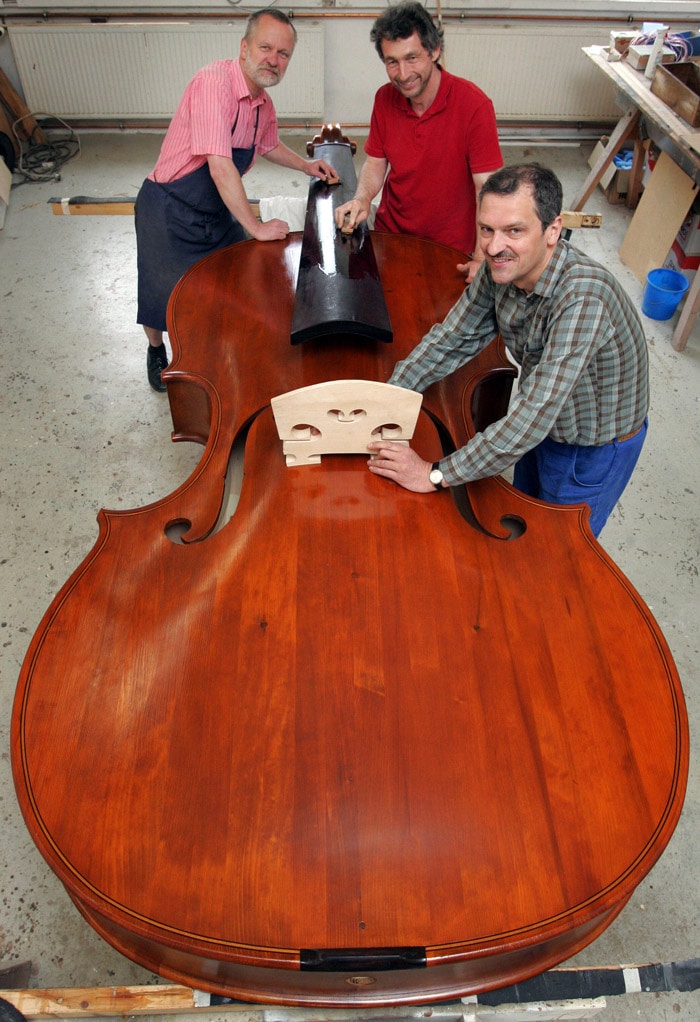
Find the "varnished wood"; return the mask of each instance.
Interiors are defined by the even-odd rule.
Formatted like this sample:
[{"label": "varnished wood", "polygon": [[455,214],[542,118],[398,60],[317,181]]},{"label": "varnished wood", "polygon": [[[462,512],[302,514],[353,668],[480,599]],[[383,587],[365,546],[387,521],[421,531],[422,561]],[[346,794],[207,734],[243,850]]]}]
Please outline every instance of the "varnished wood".
[{"label": "varnished wood", "polygon": [[323,146],[324,152],[329,145],[340,145],[347,146],[353,156],[355,155],[357,146],[355,142],[351,140],[344,134],[340,125],[328,123],[323,125],[321,132],[313,137],[306,145],[307,155],[319,158],[318,152]]},{"label": "varnished wood", "polygon": [[340,179],[338,184],[329,185],[313,179],[309,188],[291,329],[291,341],[295,344],[340,333],[352,334],[388,342],[392,341],[392,328],[374,252],[371,234],[365,222],[349,233],[337,229],[334,220],[334,209],[354,197],[356,180],[350,143],[324,140],[314,146],[315,158],[323,159],[334,167]]},{"label": "varnished wood", "polygon": [[[393,345],[346,335],[296,346],[289,343],[299,238],[262,245],[245,242],[204,259],[177,285],[168,310],[174,361],[164,373],[177,437],[204,442],[202,462],[173,494],[144,509],[100,512],[97,544],[46,613],[23,664],[12,723],[13,768],[20,804],[32,836],[87,921],[118,950],[173,981],[251,1001],[343,1007],[436,1001],[517,981],[571,956],[608,926],[665,848],[680,814],[688,766],[687,723],[680,681],[663,636],[644,602],[588,532],[583,508],[551,509],[492,479],[456,493],[412,494],[368,473],[365,456],[325,456],[320,466],[287,470],[268,402],[275,393],[342,376],[383,380],[434,321],[442,319],[463,287],[453,251],[414,239],[374,234],[374,246],[394,330]],[[447,433],[455,444],[504,408],[513,371],[498,349],[426,392],[413,446],[430,461],[440,456]],[[247,433],[241,498],[232,520],[216,529],[232,442]],[[383,970],[363,965],[384,949],[422,948],[424,966]],[[353,964],[321,972],[301,966],[327,948]],[[191,523],[182,544],[167,538],[171,523]],[[520,538],[507,540],[509,518],[522,524]]]}]

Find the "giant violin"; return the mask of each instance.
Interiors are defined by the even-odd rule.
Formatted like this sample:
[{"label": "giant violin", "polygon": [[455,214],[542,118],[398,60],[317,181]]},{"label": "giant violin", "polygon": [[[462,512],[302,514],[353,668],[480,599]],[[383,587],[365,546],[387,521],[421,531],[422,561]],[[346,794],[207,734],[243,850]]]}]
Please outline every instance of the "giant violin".
[{"label": "giant violin", "polygon": [[[687,722],[681,685],[664,637],[643,600],[594,539],[583,506],[553,507],[523,496],[499,478],[429,495],[413,494],[369,473],[365,456],[325,454],[317,466],[287,467],[270,406],[272,397],[316,383],[340,379],[386,381],[394,365],[453,304],[462,287],[453,250],[412,238],[373,234],[372,251],[390,319],[391,338],[344,327],[290,343],[302,242],[298,233],[279,243],[244,242],[207,257],[180,280],[168,309],[174,361],[165,373],[176,438],[201,441],[204,455],[192,475],[169,496],[141,509],[100,512],[97,543],[51,604],[28,650],[18,685],[12,727],[13,768],[20,805],[33,839],[87,921],[117,950],[166,978],[243,1000],[322,1006],[385,1005],[453,998],[522,980],[572,955],[596,937],[616,916],[664,850],[681,813],[688,765]],[[431,461],[504,412],[513,373],[497,340],[487,354],[426,392],[413,443]],[[244,445],[243,476],[235,512],[224,515],[227,466],[233,449]],[[348,275],[362,280],[349,250]]]}]

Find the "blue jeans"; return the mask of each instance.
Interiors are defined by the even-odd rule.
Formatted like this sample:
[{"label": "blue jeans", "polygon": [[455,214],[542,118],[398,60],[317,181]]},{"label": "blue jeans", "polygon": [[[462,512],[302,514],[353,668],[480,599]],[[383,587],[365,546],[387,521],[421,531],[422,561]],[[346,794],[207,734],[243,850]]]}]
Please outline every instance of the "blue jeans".
[{"label": "blue jeans", "polygon": [[599,446],[582,446],[557,442],[547,438],[521,458],[514,470],[514,485],[519,491],[541,500],[557,504],[587,503],[591,509],[590,527],[595,537],[599,535],[631,476],[638,459],[646,436],[648,423],[646,419],[639,432],[629,439],[621,441],[616,440]]}]

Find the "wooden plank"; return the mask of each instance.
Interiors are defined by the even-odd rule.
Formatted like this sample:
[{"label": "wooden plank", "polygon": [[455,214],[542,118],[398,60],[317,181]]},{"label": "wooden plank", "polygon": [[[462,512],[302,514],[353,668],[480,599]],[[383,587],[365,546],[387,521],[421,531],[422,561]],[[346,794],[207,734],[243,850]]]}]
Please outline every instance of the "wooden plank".
[{"label": "wooden plank", "polygon": [[76,1018],[207,1013],[243,1015],[246,1022],[268,1022],[272,1012],[276,1022],[342,1022],[354,1019],[403,1022],[420,1022],[428,1016],[435,1022],[485,1022],[491,1020],[502,1022],[520,1022],[591,1018],[606,1007],[605,998],[572,999],[514,1005],[480,1006],[476,997],[465,998],[460,1002],[445,1005],[437,1004],[340,1011],[334,1010],[250,1004],[239,1002],[212,1005],[210,996],[185,987],[159,986],[2,991],[3,997],[28,1019],[55,1018]]},{"label": "wooden plank", "polygon": [[21,119],[17,125],[17,132],[29,141],[39,144],[47,144],[48,140],[46,134],[38,124],[31,112],[15,89],[5,72],[0,67],[0,98],[4,104],[14,116],[15,120]]},{"label": "wooden plank", "polygon": [[647,147],[641,140],[637,139],[634,144],[634,150],[632,166],[630,169],[626,205],[628,209],[636,209],[643,191],[643,186],[642,182],[644,166],[647,151]]},{"label": "wooden plank", "polygon": [[[54,215],[133,215],[135,201],[134,197],[99,197],[78,196],[62,198],[52,197],[49,201]],[[600,228],[602,223],[602,214],[564,210],[561,215],[564,229],[585,228]],[[251,199],[250,204],[254,215],[259,219],[259,200]]]},{"label": "wooden plank", "polygon": [[677,116],[663,100],[651,92],[651,82],[640,72],[628,66],[625,61],[609,62],[600,47],[587,47],[583,52],[612,82],[620,90],[647,114],[652,117],[668,136],[697,159],[700,155],[700,131],[693,129]]},{"label": "wooden plank", "polygon": [[611,164],[615,156],[625,141],[637,132],[640,115],[639,109],[634,108],[623,114],[610,137],[609,142],[592,168],[583,185],[571,204],[573,210],[581,210],[599,183],[605,172]]},{"label": "wooden plank", "polygon": [[689,336],[700,313],[700,271],[696,271],[687,294],[684,300],[682,309],[672,337],[672,347],[679,352],[684,350]]},{"label": "wooden plank", "polygon": [[4,159],[0,158],[0,229],[4,228],[5,218],[10,199],[12,179],[12,175],[9,169],[6,165]]},{"label": "wooden plank", "polygon": [[72,198],[53,198],[49,199],[54,215],[133,215],[135,199],[131,198],[94,198],[80,196]]},{"label": "wooden plank", "polygon": [[565,229],[588,228],[600,228],[602,224],[602,214],[598,213],[585,213],[581,211],[571,210],[563,210],[561,214],[562,220],[562,227]]},{"label": "wooden plank", "polygon": [[27,1019],[49,1017],[71,1018],[76,1017],[186,1013],[196,1009],[195,991],[183,986],[161,985],[155,986],[62,988],[27,990],[2,990],[2,997],[20,1011]]},{"label": "wooden plank", "polygon": [[[470,995],[456,1002],[371,1009],[362,1008],[362,1018],[370,1019],[376,1014],[377,1020],[432,1017],[433,1022],[463,1022],[464,1008],[475,1009],[479,1018],[486,1018],[489,1009],[517,1006],[537,1006],[533,1015],[540,1020],[543,1004],[566,1003],[588,1008],[605,1006],[605,996],[623,996],[626,992],[642,990],[648,993],[697,990],[700,982],[700,959],[621,966],[563,967],[554,968],[513,986],[479,995]],[[165,985],[142,986],[2,990],[2,997],[23,1013],[27,1019],[49,1016],[74,1017],[184,1013],[213,1011],[217,1013],[244,1012],[248,1022],[269,1022],[269,1005],[239,1002],[211,1004],[212,995],[183,986]],[[354,1017],[347,1009],[322,1009],[287,1007],[276,1004],[273,1015],[278,1022],[330,1022]],[[31,962],[18,967],[28,973]]]},{"label": "wooden plank", "polygon": [[623,262],[632,269],[640,282],[644,283],[649,270],[662,266],[693,201],[696,191],[693,180],[666,154],[662,152],[641,198],[620,248],[620,256]]},{"label": "wooden plank", "polygon": [[0,132],[6,135],[11,141],[15,154],[19,156],[20,148],[17,139],[13,131],[9,120],[2,105],[0,105]]},{"label": "wooden plank", "polygon": [[700,127],[700,69],[694,62],[682,62],[667,68],[658,66],[651,81],[651,92],[659,97],[693,129]]},{"label": "wooden plank", "polygon": [[[134,215],[135,197],[111,197],[105,198],[82,196],[61,198],[54,197],[48,200],[52,207],[53,215]],[[259,220],[259,200],[250,200],[252,212]]]}]

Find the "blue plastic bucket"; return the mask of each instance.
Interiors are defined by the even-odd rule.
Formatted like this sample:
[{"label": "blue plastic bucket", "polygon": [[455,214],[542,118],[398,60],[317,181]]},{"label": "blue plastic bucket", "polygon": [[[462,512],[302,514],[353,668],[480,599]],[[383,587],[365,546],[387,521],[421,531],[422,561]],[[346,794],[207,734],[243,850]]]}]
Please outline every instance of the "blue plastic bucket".
[{"label": "blue plastic bucket", "polygon": [[664,268],[651,270],[648,274],[642,304],[642,313],[648,317],[657,320],[666,320],[672,317],[689,286],[689,282],[683,274],[675,270]]}]

